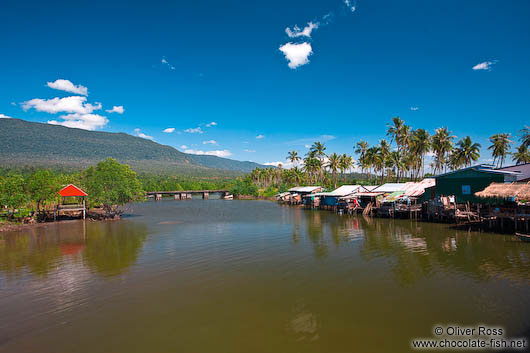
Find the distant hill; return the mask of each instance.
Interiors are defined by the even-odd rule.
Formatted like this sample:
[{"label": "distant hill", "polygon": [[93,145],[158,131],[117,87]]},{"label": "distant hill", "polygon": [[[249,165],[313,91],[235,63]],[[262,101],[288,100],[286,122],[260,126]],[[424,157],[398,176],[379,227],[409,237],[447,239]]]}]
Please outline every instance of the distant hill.
[{"label": "distant hill", "polygon": [[212,175],[230,172],[247,172],[257,167],[264,167],[256,163],[238,161],[214,156],[196,155],[183,153],[172,147],[159,144],[155,142],[123,133],[98,132],[40,123],[30,122],[18,119],[0,119],[0,167],[23,167],[32,166],[71,169],[83,168],[94,164],[108,157],[112,157],[123,163],[127,163],[138,172],[164,173],[173,172],[193,175],[204,174]]}]

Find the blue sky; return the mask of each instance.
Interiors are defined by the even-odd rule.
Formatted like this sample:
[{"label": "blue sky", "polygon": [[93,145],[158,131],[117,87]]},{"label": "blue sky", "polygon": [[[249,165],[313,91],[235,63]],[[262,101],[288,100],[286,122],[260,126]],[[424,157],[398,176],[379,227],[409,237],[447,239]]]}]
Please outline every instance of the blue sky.
[{"label": "blue sky", "polygon": [[431,130],[446,125],[459,137],[469,135],[483,145],[483,160],[489,158],[487,137],[498,132],[516,133],[530,122],[530,1],[386,1],[382,0],[272,1],[262,2],[236,1],[87,1],[61,2],[53,1],[10,2],[0,5],[0,98],[0,115],[33,121],[66,124],[104,131],[120,131],[152,138],[157,142],[196,153],[208,153],[264,163],[284,160],[288,151],[295,148],[303,155],[314,140],[325,141],[329,151],[353,154],[352,145],[362,137],[373,144],[385,135],[386,125],[397,114],[414,128],[422,127]]}]

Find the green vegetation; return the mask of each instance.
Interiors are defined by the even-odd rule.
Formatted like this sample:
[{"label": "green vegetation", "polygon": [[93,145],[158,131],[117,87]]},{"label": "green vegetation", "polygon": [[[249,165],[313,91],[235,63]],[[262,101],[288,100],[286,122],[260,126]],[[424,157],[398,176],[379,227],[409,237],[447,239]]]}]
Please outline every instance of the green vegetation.
[{"label": "green vegetation", "polygon": [[29,122],[17,119],[0,119],[0,166],[5,168],[12,167],[19,168],[30,165],[46,169],[62,170],[72,172],[91,166],[104,159],[111,157],[122,163],[130,165],[132,169],[138,172],[187,175],[188,176],[238,176],[260,165],[256,163],[237,161],[213,156],[185,154],[169,146],[165,146],[152,141],[122,133],[97,132],[39,123]]},{"label": "green vegetation", "polygon": [[5,210],[2,214],[9,220],[20,220],[29,216],[38,216],[43,207],[49,204],[55,204],[58,200],[58,191],[64,186],[70,183],[74,183],[83,189],[90,195],[88,199],[91,206],[101,206],[108,212],[114,212],[117,206],[121,205],[144,196],[142,185],[128,165],[123,165],[111,158],[109,158],[82,172],[69,174],[53,172],[49,170],[39,169],[23,174],[11,171],[0,173],[0,206]]},{"label": "green vegetation", "polygon": [[[247,177],[240,179],[248,186],[251,182],[259,189],[258,194],[266,189],[282,191],[291,186],[317,184],[329,188],[335,188],[341,184],[378,184],[390,181],[398,182],[421,179],[429,175],[425,171],[426,155],[432,153],[432,161],[429,166],[433,174],[437,174],[470,166],[479,160],[481,145],[472,141],[468,135],[455,142],[456,137],[445,127],[437,128],[432,135],[422,128],[414,130],[398,117],[394,117],[391,124],[387,124],[387,134],[391,141],[382,138],[376,146],[371,146],[364,140],[355,143],[354,150],[358,157],[356,163],[349,155],[332,153],[327,156],[325,144],[317,141],[313,144],[303,160],[295,150],[289,152],[286,159],[295,166],[291,169],[273,168],[255,168]],[[490,137],[491,146],[487,149],[492,151],[493,163],[498,167],[502,167],[510,154],[512,143],[510,133],[499,133]],[[519,132],[521,144],[513,155],[513,161],[517,164],[530,163],[530,125]],[[355,165],[360,168],[361,174],[346,173]]]},{"label": "green vegetation", "polygon": [[86,192],[90,195],[89,201],[89,205],[101,205],[107,213],[116,212],[116,207],[144,197],[144,193],[135,172],[131,170],[129,166],[118,163],[115,159],[109,158],[104,161],[99,163],[95,167],[91,167],[81,174],[81,183],[85,188]]},{"label": "green vegetation", "polygon": [[[127,165],[121,164],[111,157],[80,172],[61,171],[46,169],[31,168],[13,169],[0,169],[0,219],[7,219],[11,221],[20,221],[28,217],[36,217],[39,221],[39,216],[44,209],[57,203],[59,198],[58,191],[63,187],[70,183],[78,186],[88,193],[87,203],[89,207],[102,207],[107,213],[112,214],[117,211],[117,207],[131,201],[143,199],[146,191],[161,191],[231,189],[236,185],[234,179],[229,177],[201,178],[196,177],[143,174],[138,175]],[[237,194],[252,195],[259,196],[257,188],[251,185],[250,189],[243,186]],[[273,192],[269,190],[268,194]]]}]

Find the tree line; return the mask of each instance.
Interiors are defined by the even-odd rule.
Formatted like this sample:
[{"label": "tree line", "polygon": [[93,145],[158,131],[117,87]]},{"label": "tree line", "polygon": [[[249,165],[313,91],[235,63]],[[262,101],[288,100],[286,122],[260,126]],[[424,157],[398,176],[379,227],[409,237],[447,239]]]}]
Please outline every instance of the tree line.
[{"label": "tree line", "polygon": [[109,158],[94,166],[76,173],[65,173],[44,169],[37,169],[29,173],[22,173],[15,171],[7,171],[0,176],[0,206],[6,211],[8,219],[13,218],[15,214],[26,216],[39,215],[41,210],[45,209],[47,205],[55,204],[59,198],[58,191],[63,187],[69,184],[75,184],[90,195],[87,199],[89,207],[101,207],[107,212],[114,212],[116,207],[144,196],[143,188],[134,171],[127,165],[118,163],[115,159]]},{"label": "tree line", "polygon": [[[386,138],[381,139],[377,145],[371,146],[364,140],[358,141],[353,148],[358,160],[346,154],[326,153],[326,146],[320,142],[314,142],[304,157],[294,150],[289,152],[286,159],[293,167],[285,170],[280,164],[277,168],[256,168],[245,179],[248,189],[250,182],[260,188],[276,188],[281,191],[290,186],[316,184],[336,188],[338,184],[348,181],[362,184],[368,182],[383,183],[388,180],[399,182],[405,180],[417,180],[425,177],[470,166],[480,158],[481,145],[473,141],[469,135],[458,140],[447,127],[437,128],[432,135],[427,130],[420,128],[414,130],[399,117],[394,117],[391,123],[387,125]],[[491,144],[488,148],[491,152],[495,167],[502,167],[510,155],[515,164],[530,163],[530,126],[526,126],[519,133],[520,145],[512,152],[513,141],[510,133],[500,133],[492,135],[489,139]],[[359,167],[361,174],[352,179],[350,171],[354,167]],[[426,155],[432,156],[432,161],[426,166]],[[430,173],[426,173],[426,167],[430,167]]]}]

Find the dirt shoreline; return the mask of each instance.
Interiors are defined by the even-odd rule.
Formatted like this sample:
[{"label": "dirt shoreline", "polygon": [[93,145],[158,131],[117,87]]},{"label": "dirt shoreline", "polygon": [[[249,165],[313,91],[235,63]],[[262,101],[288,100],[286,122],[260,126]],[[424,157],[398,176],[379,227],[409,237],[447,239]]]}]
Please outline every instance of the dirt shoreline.
[{"label": "dirt shoreline", "polygon": [[[60,224],[82,221],[82,219],[64,219],[62,220],[41,222],[23,223],[18,223],[8,222],[0,224],[0,233],[7,232],[13,232],[44,227],[55,224],[62,223]],[[111,216],[104,216],[98,213],[92,214],[88,213],[87,216],[86,221],[118,220],[121,219],[121,215],[115,214]]]}]

